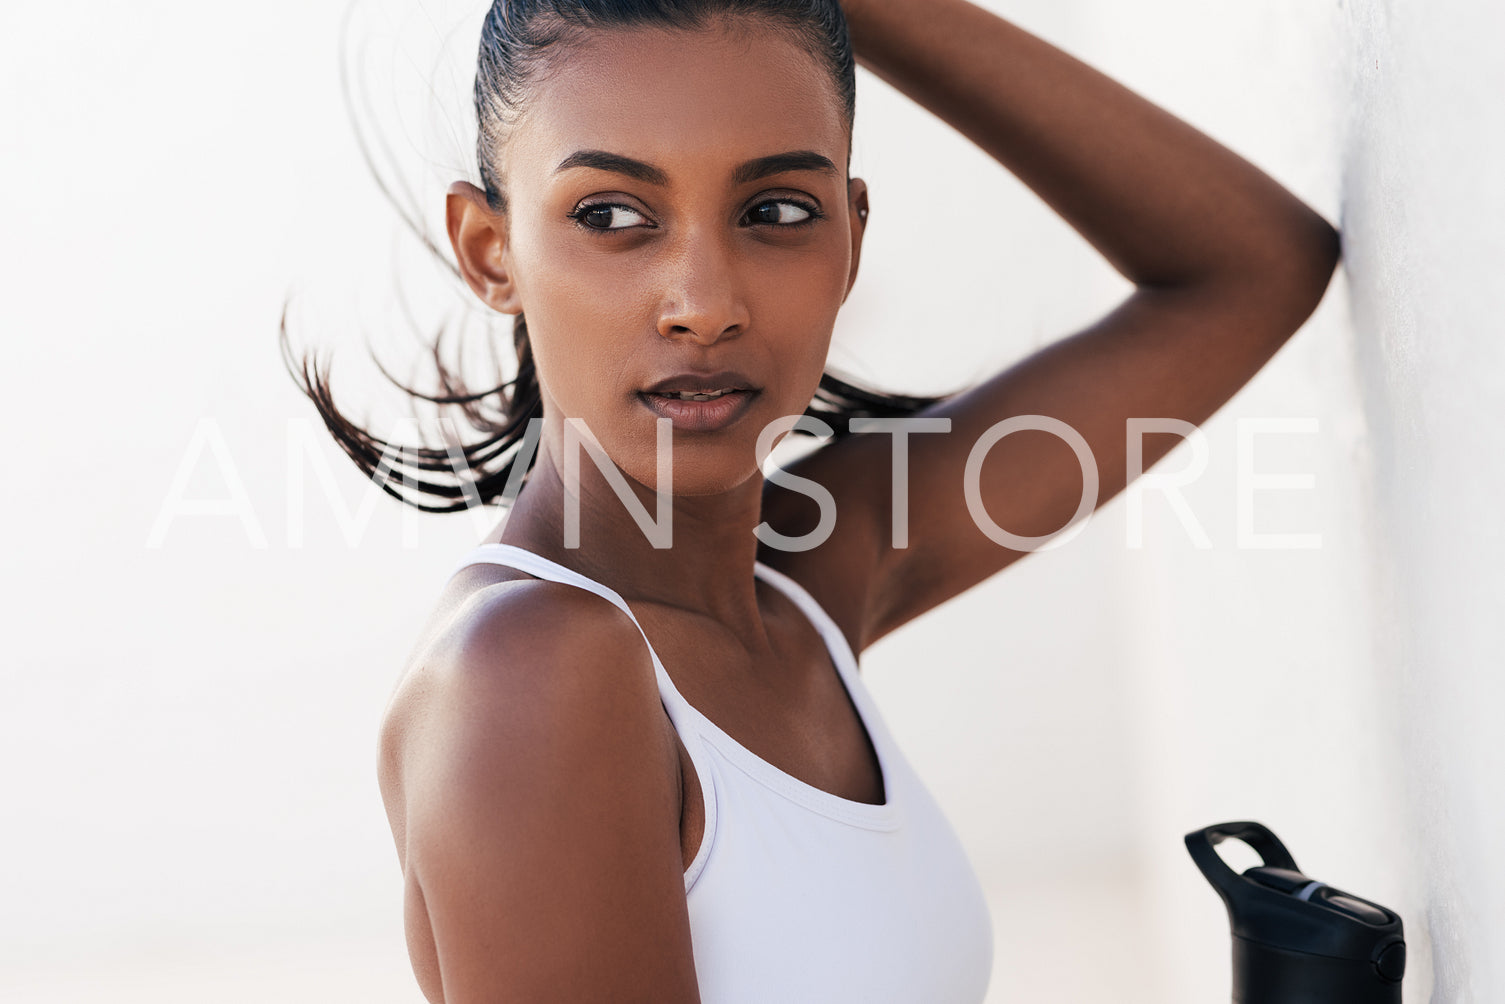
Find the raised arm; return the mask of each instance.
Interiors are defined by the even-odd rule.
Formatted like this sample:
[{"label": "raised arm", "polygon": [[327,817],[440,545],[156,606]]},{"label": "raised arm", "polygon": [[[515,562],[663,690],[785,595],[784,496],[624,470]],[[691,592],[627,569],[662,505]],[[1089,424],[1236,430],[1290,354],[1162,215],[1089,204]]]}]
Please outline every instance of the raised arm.
[{"label": "raised arm", "polygon": [[[826,484],[836,497],[839,521],[871,540],[837,544],[848,578],[868,585],[857,645],[861,647],[1002,569],[1039,545],[1005,546],[983,532],[969,510],[962,486],[969,455],[987,429],[1012,416],[1040,415],[1063,422],[1084,439],[1096,463],[1099,506],[1126,486],[1126,420],[1169,417],[1200,425],[1244,385],[1305,321],[1323,297],[1340,253],[1338,233],[1323,218],[1255,167],[1195,129],[1063,51],[965,0],[853,0],[845,5],[858,62],[962,132],[1016,174],[1138,288],[1110,314],[924,414],[951,419],[951,433],[916,434],[910,447],[908,547],[891,547],[890,436],[858,435],[791,468]],[[978,472],[978,498],[993,524],[1019,537],[1042,537],[1073,523],[1085,485],[1077,455],[1063,439],[1043,431],[1019,431],[993,444]],[[1154,464],[1180,440],[1156,433],[1144,438],[1144,467]]]},{"label": "raised arm", "polygon": [[643,640],[630,620],[605,601],[568,585],[529,582],[469,608],[453,642],[446,642],[395,701],[384,726],[382,785],[404,869],[408,942],[421,986],[430,1000],[453,1004],[605,1001],[698,1004],[681,854],[676,754]]}]

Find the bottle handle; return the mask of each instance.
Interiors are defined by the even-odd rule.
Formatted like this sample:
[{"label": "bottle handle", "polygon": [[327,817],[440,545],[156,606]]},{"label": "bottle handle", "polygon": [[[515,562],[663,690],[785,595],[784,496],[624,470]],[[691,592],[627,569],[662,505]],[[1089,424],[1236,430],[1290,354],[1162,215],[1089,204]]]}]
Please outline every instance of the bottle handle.
[{"label": "bottle handle", "polygon": [[1251,821],[1236,821],[1214,825],[1185,835],[1185,844],[1198,868],[1226,902],[1233,894],[1241,879],[1213,848],[1227,838],[1239,839],[1260,854],[1264,866],[1281,868],[1296,872],[1300,871],[1291,854],[1274,833],[1260,823]]}]

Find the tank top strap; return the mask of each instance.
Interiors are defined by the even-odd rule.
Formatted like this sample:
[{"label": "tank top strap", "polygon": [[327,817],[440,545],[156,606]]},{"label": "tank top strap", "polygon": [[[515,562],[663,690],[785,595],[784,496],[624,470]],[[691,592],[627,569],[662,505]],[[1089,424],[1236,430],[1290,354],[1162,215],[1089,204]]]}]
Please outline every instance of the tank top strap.
[{"label": "tank top strap", "polygon": [[652,660],[661,695],[667,705],[671,705],[671,716],[677,723],[687,714],[698,717],[698,712],[683,698],[673,683],[637,618],[619,593],[594,579],[524,548],[500,543],[485,543],[478,546],[459,560],[451,573],[451,577],[465,567],[478,563],[492,563],[516,568],[541,579],[575,586],[593,593],[612,603],[626,614],[638,629]]},{"label": "tank top strap", "polygon": [[[858,712],[868,736],[883,765],[885,788],[892,779],[889,765],[899,766],[903,760],[903,755],[878,706],[861,675],[859,662],[844,633],[835,620],[803,585],[788,575],[758,561],[755,565],[755,574],[779,588],[808,618],[824,641],[835,669]],[[864,803],[849,804],[858,814],[876,815]]]},{"label": "tank top strap", "polygon": [[460,560],[453,569],[451,577],[465,567],[482,562],[513,567],[542,579],[574,585],[594,593],[611,602],[625,613],[637,624],[637,619],[618,593],[601,583],[565,566],[518,546],[498,543],[485,543],[478,546]]},{"label": "tank top strap", "polygon": [[761,562],[755,562],[755,573],[778,588],[806,615],[826,643],[835,664],[843,676],[849,679],[857,675],[859,668],[856,657],[840,627],[813,596],[795,579]]},{"label": "tank top strap", "polygon": [[659,661],[638,620],[621,596],[609,587],[576,571],[519,546],[496,543],[480,544],[457,563],[450,577],[469,565],[485,562],[513,567],[541,579],[572,585],[589,591],[612,603],[629,617],[642,635],[657,667]]},{"label": "tank top strap", "polygon": [[521,547],[498,543],[485,543],[474,548],[456,563],[450,577],[472,564],[489,563],[513,567],[544,580],[572,585],[589,591],[611,602],[626,614],[637,628],[650,654],[661,699],[670,718],[688,751],[701,788],[704,813],[704,830],[698,852],[683,874],[687,895],[704,870],[717,829],[719,817],[718,796],[709,757],[697,726],[704,718],[677,690],[638,620],[619,593],[583,574]]}]

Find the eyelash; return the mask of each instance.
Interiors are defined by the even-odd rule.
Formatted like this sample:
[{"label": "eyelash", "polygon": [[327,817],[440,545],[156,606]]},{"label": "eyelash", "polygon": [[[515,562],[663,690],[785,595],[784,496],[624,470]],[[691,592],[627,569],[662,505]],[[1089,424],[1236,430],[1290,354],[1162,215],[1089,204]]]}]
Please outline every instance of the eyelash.
[{"label": "eyelash", "polygon": [[[643,215],[632,207],[621,203],[599,202],[582,204],[566,215],[579,227],[591,233],[599,235],[618,233],[641,228],[637,227],[603,228],[589,226],[583,222],[584,217],[593,210],[609,208],[619,208]],[[804,200],[787,197],[766,199],[753,205],[752,210],[768,204],[787,204],[796,206],[807,213],[807,218],[794,223],[776,224],[759,224],[777,229],[790,230],[803,228],[825,218],[825,214],[814,205]]]}]

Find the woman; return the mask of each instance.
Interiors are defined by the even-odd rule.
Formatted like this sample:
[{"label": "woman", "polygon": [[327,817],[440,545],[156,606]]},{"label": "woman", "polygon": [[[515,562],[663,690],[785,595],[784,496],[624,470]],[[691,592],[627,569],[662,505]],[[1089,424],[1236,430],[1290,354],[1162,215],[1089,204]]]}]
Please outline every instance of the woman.
[{"label": "woman", "polygon": [[[447,199],[448,232],[461,276],[489,308],[518,317],[519,376],[491,428],[520,450],[501,474],[528,473],[505,521],[460,562],[393,698],[381,732],[380,781],[406,880],[406,923],[413,966],[431,1002],[562,1001],[980,1001],[988,984],[992,939],[986,905],[954,833],[893,742],[857,673],[857,654],[889,632],[1001,570],[1124,488],[1126,420],[1146,416],[1202,423],[1256,373],[1316,308],[1340,254],[1335,229],[1252,165],[1077,60],[963,0],[616,0],[522,0],[494,5],[485,24],[476,87],[481,185],[454,184]],[[882,397],[822,376],[835,317],[856,277],[870,200],[863,181],[849,177],[854,55],[861,63],[971,138],[1030,186],[1138,288],[1105,318],[962,393],[937,401]],[[759,466],[769,447],[804,413],[835,420],[834,438],[766,481]],[[369,472],[371,437],[332,419],[340,440]],[[910,415],[910,435],[850,419]],[[541,419],[531,468],[520,434],[526,417]],[[1149,466],[1179,441],[1163,434],[1144,444]],[[481,498],[497,499],[500,474],[479,482]]]}]

